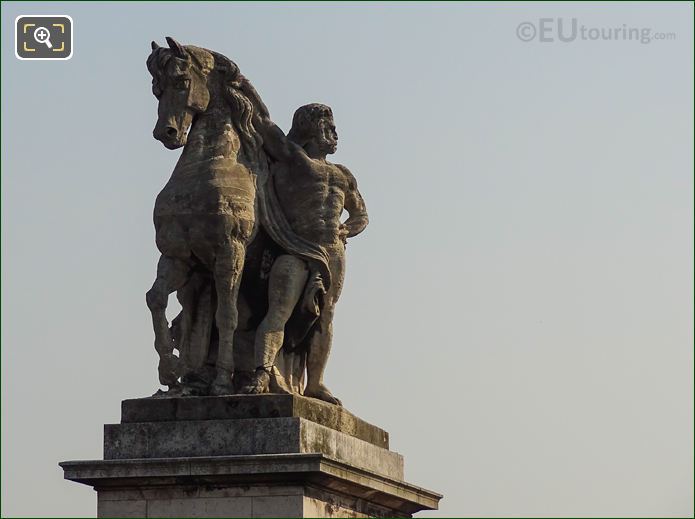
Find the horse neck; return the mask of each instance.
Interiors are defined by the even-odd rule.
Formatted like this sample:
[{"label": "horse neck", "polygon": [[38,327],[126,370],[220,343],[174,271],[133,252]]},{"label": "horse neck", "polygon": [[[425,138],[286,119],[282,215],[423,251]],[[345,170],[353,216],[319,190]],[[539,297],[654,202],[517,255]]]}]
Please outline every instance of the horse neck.
[{"label": "horse neck", "polygon": [[205,112],[196,116],[189,131],[187,141],[176,167],[175,171],[190,165],[198,164],[202,161],[210,160],[231,159],[235,162],[240,145],[238,137],[234,129],[229,108],[225,103],[213,103],[213,101]]}]

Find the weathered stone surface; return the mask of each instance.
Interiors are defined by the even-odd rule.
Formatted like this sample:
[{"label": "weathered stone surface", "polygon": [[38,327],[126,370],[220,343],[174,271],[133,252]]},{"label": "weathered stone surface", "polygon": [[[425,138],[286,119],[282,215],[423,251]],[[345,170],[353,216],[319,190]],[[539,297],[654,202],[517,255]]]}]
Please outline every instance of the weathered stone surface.
[{"label": "weathered stone surface", "polygon": [[230,498],[206,498],[202,497],[190,498],[182,496],[177,498],[172,497],[147,501],[147,517],[255,517],[254,512],[254,502],[257,498],[234,497]]},{"label": "weathered stone surface", "polygon": [[147,398],[124,400],[121,406],[121,423],[200,420],[225,420],[247,418],[263,418],[300,417],[360,439],[382,448],[389,449],[389,437],[387,432],[362,420],[341,407],[328,404],[319,400],[300,396],[295,394],[263,394],[261,395],[242,395],[211,397]]},{"label": "weathered stone surface", "polygon": [[102,500],[99,495],[97,502],[97,517],[112,517],[135,518],[148,517],[148,502],[143,499],[135,499],[114,501],[110,500]]},{"label": "weathered stone surface", "polygon": [[165,460],[105,460],[62,462],[65,478],[94,486],[99,496],[99,516],[134,516],[135,511],[141,513],[144,500],[146,512],[140,517],[221,517],[408,517],[419,510],[436,509],[441,495],[367,470],[360,469],[318,454],[282,454],[271,455],[177,458]]},{"label": "weathered stone surface", "polygon": [[104,459],[139,459],[264,454],[297,453],[321,453],[328,457],[396,479],[403,479],[403,456],[359,439],[301,418],[299,417],[253,419],[162,422],[129,423],[104,425]]}]

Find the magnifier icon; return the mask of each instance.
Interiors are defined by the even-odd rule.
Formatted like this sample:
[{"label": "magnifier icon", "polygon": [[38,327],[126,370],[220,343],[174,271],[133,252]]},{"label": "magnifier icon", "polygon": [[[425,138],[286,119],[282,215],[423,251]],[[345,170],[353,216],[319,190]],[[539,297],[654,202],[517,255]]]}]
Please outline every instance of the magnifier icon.
[{"label": "magnifier icon", "polygon": [[38,27],[34,32],[34,38],[38,43],[42,43],[46,45],[50,49],[53,47],[50,41],[50,34],[49,30],[44,27]]}]

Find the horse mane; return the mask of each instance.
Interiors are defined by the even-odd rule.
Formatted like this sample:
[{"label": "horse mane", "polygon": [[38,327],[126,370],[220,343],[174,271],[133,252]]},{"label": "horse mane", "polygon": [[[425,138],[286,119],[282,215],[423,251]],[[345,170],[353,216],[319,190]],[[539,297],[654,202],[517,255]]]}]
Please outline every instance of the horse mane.
[{"label": "horse mane", "polygon": [[238,66],[231,60],[218,52],[203,49],[214,57],[214,69],[221,72],[224,96],[231,109],[233,125],[242,143],[242,149],[247,159],[257,166],[267,164],[262,146],[263,142],[261,135],[254,126],[253,122],[254,110],[258,107],[265,111],[265,106],[249,81],[241,73]]}]

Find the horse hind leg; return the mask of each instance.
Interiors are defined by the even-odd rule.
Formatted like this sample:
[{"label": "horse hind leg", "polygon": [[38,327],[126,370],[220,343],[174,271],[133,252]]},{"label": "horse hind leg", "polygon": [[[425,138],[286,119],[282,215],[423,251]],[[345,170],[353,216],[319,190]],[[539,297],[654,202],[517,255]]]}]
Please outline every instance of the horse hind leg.
[{"label": "horse hind leg", "polygon": [[237,302],[242,272],[244,263],[245,247],[241,241],[231,240],[227,247],[217,253],[213,270],[217,295],[216,323],[219,333],[219,343],[216,367],[216,377],[211,389],[211,394],[217,395],[234,394],[232,379],[234,368],[233,343],[234,334],[238,324],[238,315]]},{"label": "horse hind leg", "polygon": [[174,345],[166,316],[166,311],[169,295],[183,286],[188,280],[190,276],[190,266],[182,260],[162,255],[158,263],[156,279],[151,289],[147,292],[146,297],[147,304],[151,312],[155,338],[155,348],[160,357],[158,369],[160,384],[170,386],[175,385],[178,378],[178,358],[173,355]]}]

